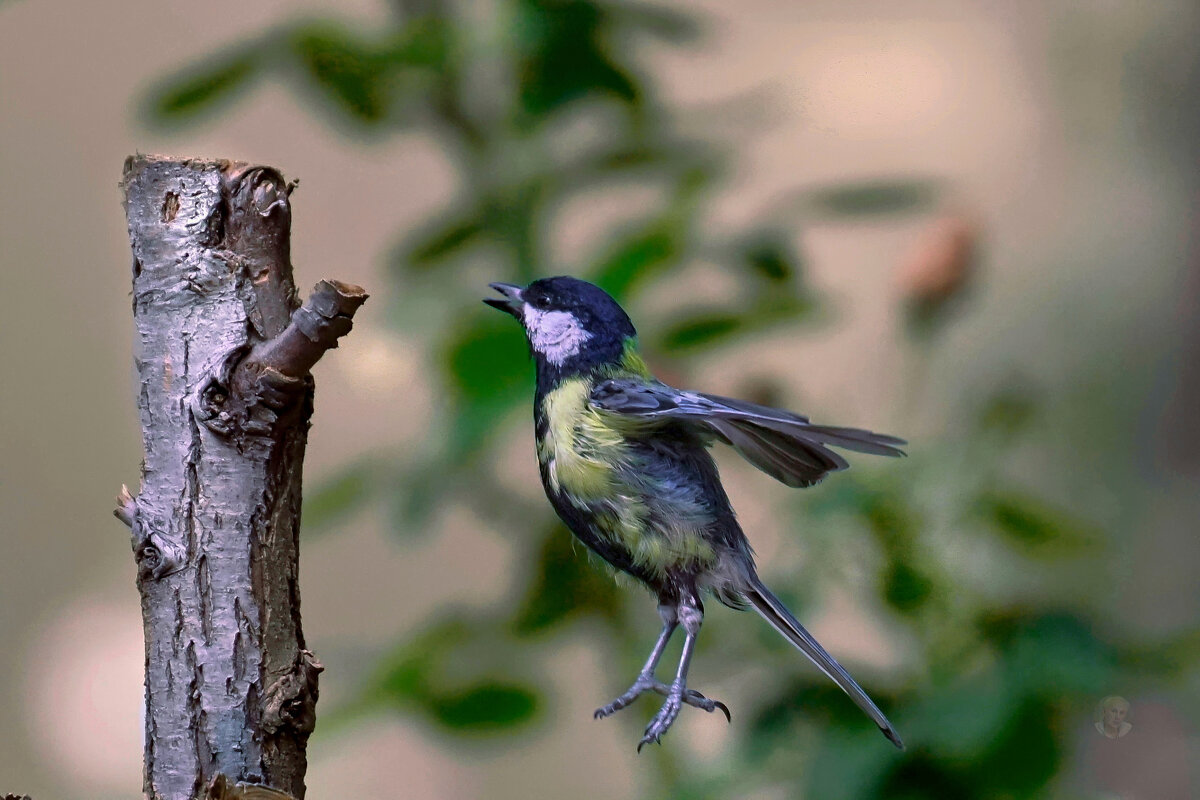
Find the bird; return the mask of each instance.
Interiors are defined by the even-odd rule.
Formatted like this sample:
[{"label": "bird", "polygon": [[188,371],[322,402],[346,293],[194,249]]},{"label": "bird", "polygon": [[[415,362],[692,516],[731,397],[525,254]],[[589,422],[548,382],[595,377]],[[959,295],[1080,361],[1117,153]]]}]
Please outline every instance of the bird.
[{"label": "bird", "polygon": [[[849,463],[830,447],[883,456],[903,456],[904,439],[853,428],[816,425],[801,415],[740,400],[675,388],[656,379],[639,353],[636,330],[626,311],[604,289],[570,275],[538,279],[523,287],[512,283],[489,283],[498,294],[483,301],[515,317],[524,329],[536,370],[534,422],[540,476],[549,502],[572,533],[604,561],[645,585],[657,598],[662,628],[647,660],[629,690],[595,711],[595,719],[607,718],[649,692],[666,697],[636,747],[660,742],[686,705],[732,717],[727,705],[687,686],[688,673],[703,619],[705,595],[737,610],[752,608],[835,682],[898,749],[905,749],[902,740],[883,712],[758,577],[751,547],[735,516],[709,448],[718,442],[730,446],[754,466],[789,487],[810,487]],[[654,675],[669,641],[680,626],[685,637],[674,679],[665,684]]]}]

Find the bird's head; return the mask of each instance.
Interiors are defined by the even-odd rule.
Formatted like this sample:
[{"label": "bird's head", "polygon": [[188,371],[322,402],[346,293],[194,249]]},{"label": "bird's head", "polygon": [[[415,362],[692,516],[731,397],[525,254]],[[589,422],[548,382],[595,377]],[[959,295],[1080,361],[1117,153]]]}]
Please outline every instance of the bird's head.
[{"label": "bird's head", "polygon": [[490,284],[502,297],[484,299],[487,304],[513,315],[524,327],[533,355],[540,362],[562,370],[580,369],[620,358],[628,341],[636,332],[628,316],[616,301],[596,285],[568,276],[561,276],[537,280],[525,287],[503,283]]}]

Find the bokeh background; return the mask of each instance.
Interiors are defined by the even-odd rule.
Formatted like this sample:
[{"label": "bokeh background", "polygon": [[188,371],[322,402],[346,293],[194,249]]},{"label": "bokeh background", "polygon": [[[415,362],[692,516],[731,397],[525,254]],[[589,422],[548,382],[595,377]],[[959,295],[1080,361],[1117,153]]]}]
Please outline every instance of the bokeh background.
[{"label": "bokeh background", "polygon": [[[0,10],[0,789],[46,798],[125,798],[140,791],[142,631],[126,530],[109,515],[120,483],[137,484],[140,440],[132,388],[128,247],[117,185],[124,156],[138,150],[272,163],[298,179],[292,242],[299,286],[336,276],[373,292],[345,346],[321,363],[309,454],[302,569],[306,637],[325,665],[308,796],[371,798],[1183,798],[1197,796],[1199,686],[1200,258],[1197,248],[1200,7],[1186,0],[1049,2],[690,0],[651,6],[613,0],[76,2],[7,0]],[[853,459],[855,467],[806,492],[789,491],[723,452],[719,464],[768,581],[885,708],[910,746],[898,754],[840,693],[756,618],[711,604],[691,684],[731,705],[734,723],[687,710],[660,748],[634,753],[653,700],[597,723],[590,711],[627,687],[658,629],[653,599],[613,580],[555,522],[537,484],[529,410],[533,375],[516,325],[479,304],[485,283],[565,272],[596,279],[631,309],[652,366],[668,381],[794,407],[820,420],[902,434],[913,443],[904,462]],[[1114,693],[1131,700],[1133,736],[1110,743],[1093,729],[1095,704]]]}]

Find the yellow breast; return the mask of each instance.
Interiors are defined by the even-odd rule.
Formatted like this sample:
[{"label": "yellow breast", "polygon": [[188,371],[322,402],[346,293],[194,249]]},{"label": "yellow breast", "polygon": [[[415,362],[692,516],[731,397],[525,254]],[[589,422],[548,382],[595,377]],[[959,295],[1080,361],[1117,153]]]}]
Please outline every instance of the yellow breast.
[{"label": "yellow breast", "polygon": [[568,380],[544,397],[542,411],[547,422],[547,433],[537,445],[539,461],[546,467],[549,483],[553,489],[583,500],[608,497],[612,491],[615,467],[624,457],[624,440],[621,434],[606,426],[600,416],[588,403],[592,381],[582,378]]}]

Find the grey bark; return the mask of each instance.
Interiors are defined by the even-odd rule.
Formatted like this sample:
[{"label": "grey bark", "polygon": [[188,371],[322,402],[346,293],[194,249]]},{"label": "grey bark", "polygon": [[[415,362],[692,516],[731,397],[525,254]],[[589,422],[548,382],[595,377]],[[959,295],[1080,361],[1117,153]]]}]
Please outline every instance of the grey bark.
[{"label": "grey bark", "polygon": [[137,334],[135,349],[144,450],[141,487],[136,499],[123,487],[115,514],[131,528],[144,625],[146,678],[145,797],[160,800],[262,796],[303,797],[307,739],[314,726],[319,662],[304,644],[297,579],[302,463],[313,393],[310,366],[350,328],[352,315],[367,295],[358,287],[323,280],[299,309],[289,256],[291,185],[273,168],[218,161],[185,161],[139,155],[126,161],[123,186],[133,257],[133,308]]}]

